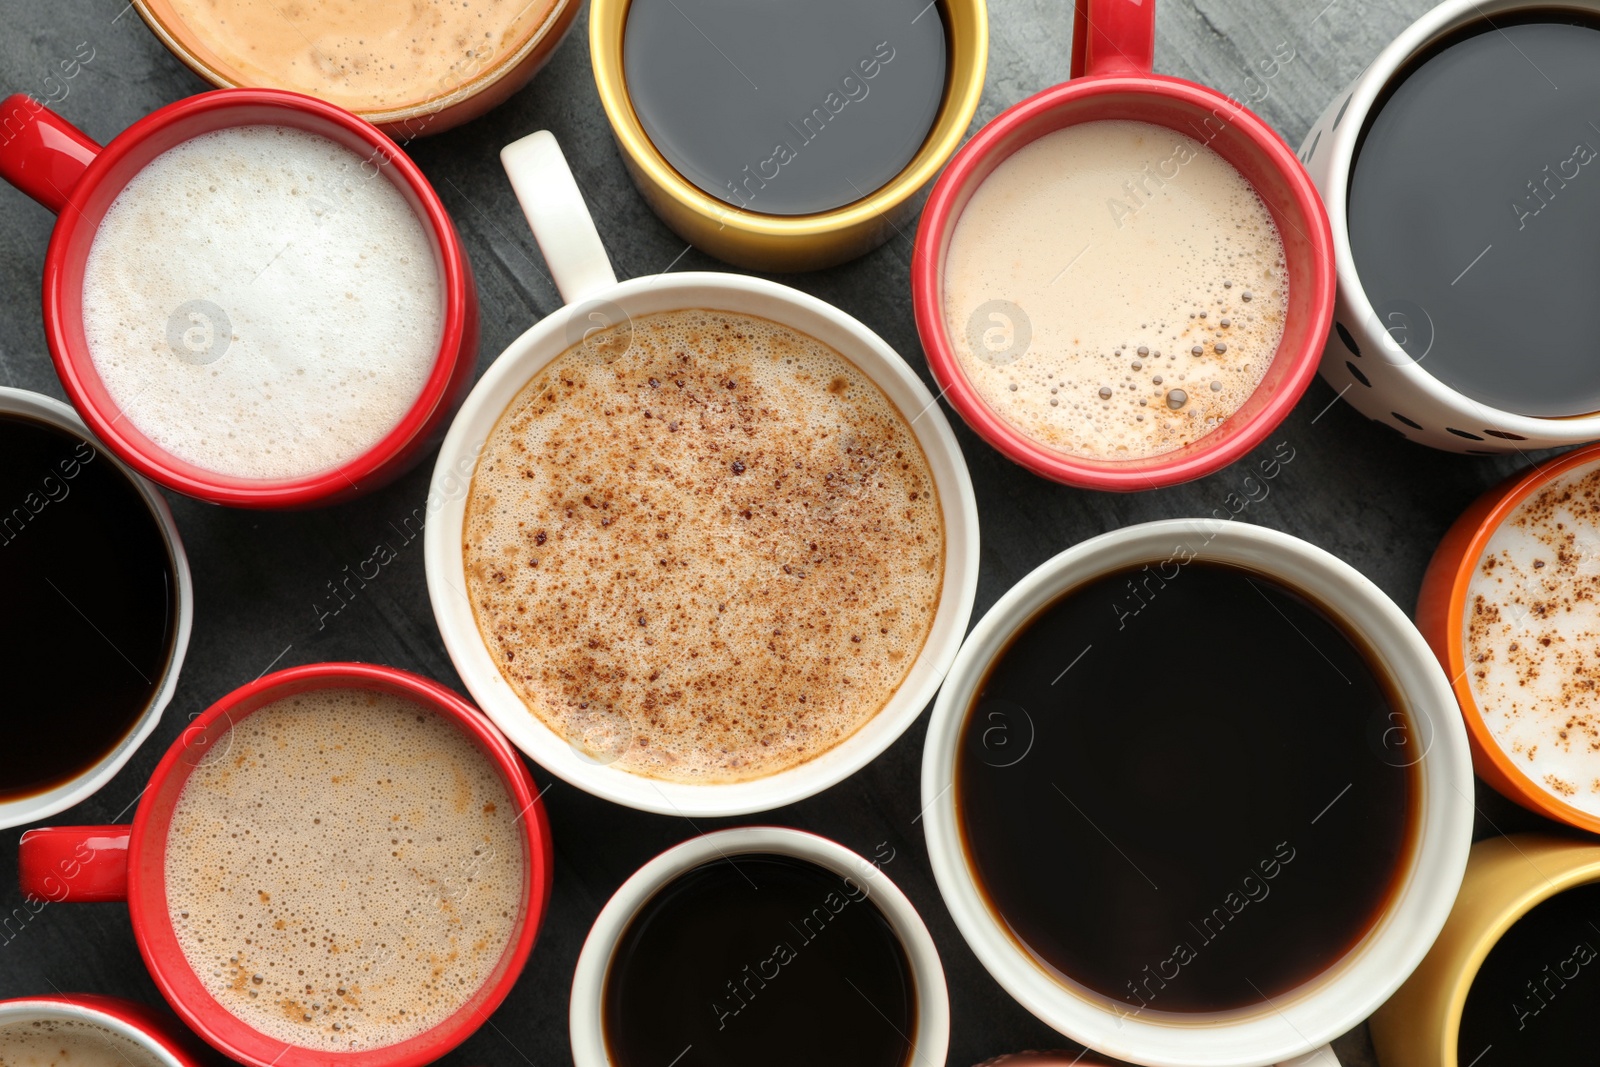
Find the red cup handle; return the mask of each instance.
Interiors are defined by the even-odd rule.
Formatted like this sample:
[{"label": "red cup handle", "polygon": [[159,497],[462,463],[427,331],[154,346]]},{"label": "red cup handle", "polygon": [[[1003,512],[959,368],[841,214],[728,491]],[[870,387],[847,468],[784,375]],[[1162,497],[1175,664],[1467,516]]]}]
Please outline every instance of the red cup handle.
[{"label": "red cup handle", "polygon": [[1071,76],[1118,74],[1149,74],[1153,69],[1155,26],[1155,0],[1076,0],[1074,23]]},{"label": "red cup handle", "polygon": [[128,851],[131,827],[126,826],[43,827],[25,832],[21,837],[19,855],[19,878],[23,892],[30,897],[53,902],[93,902],[126,901],[128,893]]},{"label": "red cup handle", "polygon": [[0,176],[57,215],[64,208],[80,176],[102,147],[60,116],[24,94],[13,94],[0,103]]}]

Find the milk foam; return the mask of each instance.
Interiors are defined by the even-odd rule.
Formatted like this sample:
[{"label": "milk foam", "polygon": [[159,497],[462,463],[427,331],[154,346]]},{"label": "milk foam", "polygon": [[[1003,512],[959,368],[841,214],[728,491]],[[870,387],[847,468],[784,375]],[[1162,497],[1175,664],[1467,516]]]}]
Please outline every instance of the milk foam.
[{"label": "milk foam", "polygon": [[243,126],[200,135],[159,155],[123,189],[99,226],[86,264],[83,297],[85,331],[92,359],[113,400],[133,425],[169,453],[208,471],[246,479],[286,479],[325,471],[360,456],[396,426],[420,393],[435,362],[441,335],[443,296],[428,233],[403,196],[374,163],[326,138],[282,126]]},{"label": "milk foam", "polygon": [[1492,535],[1469,583],[1463,641],[1473,697],[1497,744],[1528,777],[1559,798],[1592,815],[1600,815],[1600,465],[1590,465],[1564,475],[1525,499]]},{"label": "milk foam", "polygon": [[443,1022],[478,991],[496,968],[519,918],[527,860],[510,794],[488,757],[443,717],[391,695],[331,688],[286,698],[242,718],[201,760],[184,787],[171,822],[165,858],[168,909],[186,959],[213,998],[256,1030],[296,1046],[325,1051],[371,1049],[396,1044]]},{"label": "milk foam", "polygon": [[1006,159],[976,190],[954,227],[943,271],[946,326],[962,369],[987,406],[1023,435],[1058,452],[1102,459],[1139,459],[1175,450],[1204,436],[1241,407],[1264,379],[1283,334],[1288,281],[1281,238],[1265,205],[1246,180],[1214,150],[1169,128],[1131,121],[1093,121],[1046,134]]},{"label": "milk foam", "polygon": [[121,1034],[89,1021],[60,1018],[0,1023],[0,1067],[162,1067],[163,1061],[143,1046]]},{"label": "milk foam", "polygon": [[726,312],[683,311],[653,315],[593,336],[554,360],[506,409],[489,437],[468,497],[464,553],[469,592],[480,630],[504,677],[538,718],[592,758],[646,776],[693,782],[739,781],[769,775],[813,758],[848,738],[883,708],[917,660],[937,610],[943,580],[944,530],[931,470],[908,423],[876,385],[837,351],[775,322]]}]

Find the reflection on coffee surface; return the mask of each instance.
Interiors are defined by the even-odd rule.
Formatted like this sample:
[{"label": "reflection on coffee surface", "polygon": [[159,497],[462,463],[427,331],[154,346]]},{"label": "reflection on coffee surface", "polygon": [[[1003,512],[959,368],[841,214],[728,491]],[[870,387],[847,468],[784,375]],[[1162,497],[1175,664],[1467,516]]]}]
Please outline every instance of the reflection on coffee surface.
[{"label": "reflection on coffee surface", "polygon": [[1577,1064],[1594,1062],[1594,1009],[1600,995],[1600,886],[1591,884],[1570,889],[1535,906],[1504,933],[1480,965],[1467,996],[1460,1025],[1456,1061],[1465,1067],[1532,1067],[1544,1064]]},{"label": "reflection on coffee surface", "polygon": [[1523,500],[1493,533],[1470,578],[1465,609],[1463,647],[1473,699],[1496,742],[1524,774],[1556,797],[1592,815],[1600,815],[1600,557],[1600,466],[1590,465],[1558,477]]},{"label": "reflection on coffee surface", "polygon": [[962,371],[987,405],[1019,433],[1054,451],[1103,460],[1141,459],[1179,449],[1215,429],[1253,395],[1275,357],[1284,328],[1288,283],[1281,238],[1265,204],[1242,176],[1211,148],[1175,130],[1136,121],[1085,122],[1044,135],[1006,158],[975,190],[953,229],[943,273],[945,324]]},{"label": "reflection on coffee surface", "polygon": [[730,782],[770,775],[818,756],[851,736],[885,706],[916,660],[932,626],[943,583],[944,530],[931,470],[907,421],[873,381],[831,347],[776,322],[735,313],[693,310],[653,314],[591,336],[550,363],[510,403],[487,440],[466,505],[464,563],[475,620],[502,675],[539,719],[591,757],[646,776],[690,782]]},{"label": "reflection on coffee surface", "polygon": [[437,358],[444,300],[429,233],[402,193],[387,179],[381,159],[368,159],[320,135],[279,126],[242,126],[196,136],[157,157],[133,178],[112,203],[97,231],[85,268],[82,311],[90,356],[113,401],[133,426],[170,454],[207,471],[242,479],[271,480],[312,475],[357,458],[394,429],[420,393]]},{"label": "reflection on coffee surface", "polygon": [[397,4],[383,0],[292,0],[286,3],[260,3],[253,0],[152,0],[152,9],[188,49],[200,54],[238,85],[280,87],[316,96],[354,111],[392,110],[416,105],[455,92],[508,58],[549,18],[556,0],[474,0],[470,3],[426,0]]},{"label": "reflection on coffee surface", "polygon": [[712,197],[757,214],[798,215],[831,210],[866,197],[893,179],[916,156],[933,124],[945,91],[947,48],[942,6],[937,0],[773,0],[631,0],[622,49],[630,104],[653,144],[680,175]]},{"label": "reflection on coffee surface", "polygon": [[[0,601],[13,620],[0,647],[0,671],[5,679],[8,708],[0,751],[0,801],[41,793],[67,782],[106,757],[131,731],[154,698],[175,648],[178,613],[174,566],[157,519],[135,484],[86,440],[47,423],[22,416],[0,415]],[[64,729],[60,711],[69,714],[70,728]]]},{"label": "reflection on coffee surface", "polygon": [[967,715],[957,756],[955,802],[969,864],[993,911],[1044,971],[1103,995],[1125,1014],[1213,1012],[1260,1005],[1323,973],[1366,936],[1386,908],[1409,861],[1417,816],[1422,742],[1366,648],[1325,610],[1266,575],[1201,561],[1181,545],[1171,558],[1087,581],[1038,613],[996,658]]},{"label": "reflection on coffee surface", "polygon": [[326,1051],[364,1050],[397,1044],[442,1023],[472,998],[493,974],[520,920],[527,858],[510,793],[490,759],[444,716],[399,697],[358,689],[323,689],[283,698],[241,719],[211,744],[184,786],[168,831],[165,858],[167,907],[185,957],[211,996],[257,1031],[297,1046]]},{"label": "reflection on coffee surface", "polygon": [[1350,180],[1349,229],[1354,265],[1382,329],[1439,381],[1486,405],[1527,416],[1570,416],[1600,411],[1600,373],[1592,352],[1600,329],[1600,260],[1593,253],[1592,236],[1600,230],[1600,135],[1595,126],[1600,117],[1600,21],[1575,10],[1505,13],[1470,25],[1435,44],[1395,76],[1363,134]]},{"label": "reflection on coffee surface", "polygon": [[92,1022],[63,1018],[47,1018],[38,1020],[0,1023],[0,1067],[162,1067],[163,1061],[144,1047],[120,1033]]},{"label": "reflection on coffee surface", "polygon": [[905,1067],[916,1027],[916,991],[905,949],[871,896],[871,885],[790,856],[754,854],[719,860],[689,870],[658,891],[637,913],[619,939],[604,982],[602,1021],[607,1050],[615,1067],[744,1067],[756,1063],[778,1067],[814,1067],[819,1064],[849,1064],[853,1067]]}]

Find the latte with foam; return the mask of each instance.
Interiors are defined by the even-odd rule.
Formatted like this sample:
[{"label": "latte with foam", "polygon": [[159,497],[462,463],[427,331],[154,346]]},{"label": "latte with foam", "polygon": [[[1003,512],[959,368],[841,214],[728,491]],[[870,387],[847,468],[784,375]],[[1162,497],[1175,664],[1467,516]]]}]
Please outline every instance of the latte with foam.
[{"label": "latte with foam", "polygon": [[943,582],[945,535],[931,468],[907,420],[871,379],[835,350],[777,322],[729,312],[690,310],[655,314],[591,336],[555,359],[520,392],[495,424],[473,478],[466,508],[464,556],[467,590],[483,640],[503,676],[535,716],[590,757],[641,775],[697,783],[741,781],[770,775],[812,759],[848,739],[887,704],[918,657],[936,614]]},{"label": "latte with foam", "polygon": [[278,480],[314,475],[351,461],[375,446],[400,422],[422,391],[436,362],[443,323],[443,290],[428,230],[381,165],[321,136],[281,126],[240,126],[197,136],[163,153],[141,170],[118,195],[98,227],[85,267],[82,304],[85,335],[93,364],[112,400],[134,427],[176,458],[212,473],[249,480]]},{"label": "latte with foam", "polygon": [[0,1023],[0,1067],[163,1067],[164,1061],[143,1045],[118,1032],[90,1021],[57,1017],[32,1020]]},{"label": "latte with foam", "polygon": [[944,267],[944,313],[949,337],[963,372],[986,405],[1019,433],[1054,451],[1101,460],[1137,460],[1173,451],[1199,440],[1244,405],[1264,379],[1283,335],[1288,285],[1283,242],[1265,204],[1242,175],[1212,149],[1175,130],[1134,121],[1084,122],[1044,135],[1008,157],[977,187],[954,227]]},{"label": "latte with foam", "polygon": [[330,1052],[375,1049],[413,1038],[451,1017],[490,979],[514,935],[521,914],[527,856],[509,791],[492,761],[447,718],[402,698],[358,689],[325,689],[287,697],[247,715],[212,745],[187,780],[172,817],[165,850],[166,905],[185,958],[210,995],[255,1030],[296,1046]]}]

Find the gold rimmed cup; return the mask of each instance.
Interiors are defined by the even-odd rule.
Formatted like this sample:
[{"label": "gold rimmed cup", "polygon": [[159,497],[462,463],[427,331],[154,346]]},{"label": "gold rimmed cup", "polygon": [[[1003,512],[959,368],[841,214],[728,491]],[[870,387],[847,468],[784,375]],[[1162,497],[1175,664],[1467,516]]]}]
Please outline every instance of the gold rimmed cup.
[{"label": "gold rimmed cup", "polygon": [[624,73],[624,38],[630,0],[590,0],[590,53],[598,92],[630,175],[654,212],[686,241],[731,264],[757,270],[796,271],[825,268],[862,255],[904,230],[916,211],[918,195],[956,151],[975,113],[983,87],[988,51],[986,0],[937,0],[945,22],[948,53],[944,94],[933,123],[917,154],[886,184],[841,208],[805,215],[761,214],[712,197],[678,173],[648,136],[632,104]]}]

